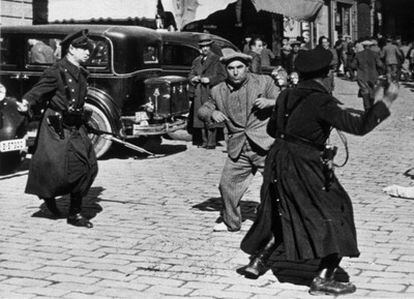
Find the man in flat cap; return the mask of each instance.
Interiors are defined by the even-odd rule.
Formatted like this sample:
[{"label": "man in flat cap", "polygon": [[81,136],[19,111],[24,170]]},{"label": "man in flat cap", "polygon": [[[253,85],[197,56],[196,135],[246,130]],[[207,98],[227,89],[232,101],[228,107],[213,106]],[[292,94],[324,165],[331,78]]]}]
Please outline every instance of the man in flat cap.
[{"label": "man in flat cap", "polygon": [[357,70],[357,82],[359,87],[359,91],[358,95],[363,99],[363,105],[365,110],[367,110],[373,105],[374,99],[374,87],[379,75],[379,70],[384,68],[379,55],[370,49],[373,44],[372,41],[367,39],[361,42],[361,44],[364,48],[364,50],[355,54],[355,56],[351,64],[352,68]]},{"label": "man in flat cap", "polygon": [[94,45],[87,35],[87,31],[83,30],[67,36],[61,43],[62,50],[67,52],[65,57],[53,65],[45,71],[37,84],[23,96],[22,102],[17,106],[22,113],[28,113],[33,106],[44,105],[45,108],[37,135],[36,148],[31,160],[28,179],[25,192],[36,195],[45,201],[46,206],[55,218],[60,218],[61,214],[55,202],[55,197],[70,193],[70,204],[67,222],[72,225],[90,228],[93,224],[81,214],[82,199],[88,192],[96,176],[98,168],[94,150],[84,125],[83,112],[87,91],[87,81],[88,71],[81,65],[88,60]]},{"label": "man in flat cap", "polygon": [[256,278],[267,270],[266,264],[272,253],[281,252],[276,247],[283,246],[287,260],[296,262],[308,260],[320,260],[319,270],[310,286],[309,292],[314,295],[322,294],[339,295],[355,292],[356,286],[349,282],[340,282],[335,279],[335,273],[343,256],[358,257],[360,253],[358,248],[351,200],[335,175],[332,166],[335,149],[326,142],[333,127],[351,134],[366,135],[390,115],[389,108],[398,95],[398,86],[392,83],[388,87],[378,86],[375,95],[376,103],[368,110],[357,114],[352,110],[344,109],[338,100],[330,95],[329,73],[332,55],[328,50],[318,48],[310,51],[300,51],[295,66],[301,77],[297,87],[284,90],[280,93],[266,131],[276,139],[267,156],[264,174],[264,182],[261,189],[261,200],[255,221],[241,243],[241,249],[253,257],[245,269],[245,277]]},{"label": "man in flat cap", "polygon": [[225,66],[227,73],[227,79],[211,89],[211,98],[198,110],[200,118],[206,121],[225,122],[228,132],[227,149],[228,155],[222,173],[219,188],[223,201],[223,209],[221,213],[223,221],[218,223],[214,228],[215,231],[237,231],[241,229],[242,219],[240,201],[247,189],[252,176],[258,171],[262,172],[266,154],[273,140],[266,132],[266,126],[279,91],[270,76],[254,74],[247,71],[252,56],[229,49],[223,49],[223,56],[220,60]]},{"label": "man in flat cap", "polygon": [[215,125],[210,122],[212,121],[205,122],[199,119],[197,115],[198,109],[208,100],[210,92],[210,88],[221,82],[225,79],[226,75],[225,69],[219,60],[220,57],[211,51],[211,47],[214,42],[208,34],[202,34],[199,41],[200,55],[193,61],[191,70],[189,76],[190,83],[194,88],[194,97],[192,102],[191,117],[191,128],[193,136],[193,144],[200,145],[200,134],[202,141],[201,146],[207,149],[214,149],[216,145],[216,135],[217,129],[220,125]]}]

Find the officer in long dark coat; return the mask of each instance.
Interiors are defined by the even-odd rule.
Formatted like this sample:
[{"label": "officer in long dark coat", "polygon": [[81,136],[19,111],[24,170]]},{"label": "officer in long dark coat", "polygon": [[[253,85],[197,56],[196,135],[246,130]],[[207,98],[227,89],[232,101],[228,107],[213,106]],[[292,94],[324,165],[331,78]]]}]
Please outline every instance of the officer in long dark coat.
[{"label": "officer in long dark coat", "polygon": [[210,89],[217,84],[223,81],[226,77],[226,72],[223,66],[219,61],[220,57],[211,51],[211,47],[214,42],[208,35],[202,35],[199,40],[200,54],[193,62],[189,77],[190,82],[194,89],[194,97],[192,105],[192,123],[193,143],[197,145],[197,134],[201,132],[202,138],[202,146],[208,149],[214,149],[216,145],[216,135],[217,129],[220,125],[210,123],[206,123],[198,118],[197,113],[198,109],[209,99],[210,93]]},{"label": "officer in long dark coat", "polygon": [[31,160],[28,179],[25,192],[31,194],[37,195],[40,199],[44,199],[48,209],[57,217],[61,216],[55,202],[55,197],[66,194],[70,194],[70,203],[69,214],[67,218],[68,223],[77,226],[92,227],[92,223],[81,215],[82,198],[87,194],[96,176],[98,168],[95,153],[84,124],[83,111],[87,90],[87,80],[88,72],[80,65],[88,60],[94,44],[87,36],[87,30],[67,36],[61,43],[63,49],[68,49],[65,57],[45,71],[40,80],[31,90],[24,95],[19,107],[20,112],[28,112],[33,105],[44,105],[45,109],[38,132],[36,143],[36,148]]},{"label": "officer in long dark coat", "polygon": [[265,161],[264,180],[261,190],[261,201],[255,222],[241,243],[241,250],[254,256],[245,271],[247,277],[256,278],[266,270],[266,262],[277,246],[283,244],[287,259],[291,261],[298,261],[314,259],[321,259],[320,271],[313,281],[310,290],[312,294],[326,293],[336,295],[355,292],[354,284],[335,281],[333,275],[343,256],[354,257],[359,256],[351,200],[333,173],[330,167],[332,160],[321,161],[331,152],[325,144],[333,127],[352,134],[363,135],[369,132],[390,115],[389,107],[397,96],[398,88],[394,83],[386,90],[378,88],[376,95],[377,102],[367,111],[357,115],[341,107],[340,102],[329,94],[329,68],[332,58],[332,52],[318,48],[310,51],[300,51],[294,65],[302,77],[297,87],[284,90],[278,97],[274,111],[267,128],[268,134],[276,139]]}]

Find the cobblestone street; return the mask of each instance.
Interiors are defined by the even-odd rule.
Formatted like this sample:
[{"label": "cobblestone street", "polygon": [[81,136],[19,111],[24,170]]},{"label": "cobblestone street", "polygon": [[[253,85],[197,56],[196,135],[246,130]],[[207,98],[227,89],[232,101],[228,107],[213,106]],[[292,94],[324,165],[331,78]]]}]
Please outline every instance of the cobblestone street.
[{"label": "cobblestone street", "polygon": [[[111,153],[106,159],[98,161],[100,169],[96,180],[86,200],[86,213],[92,218],[94,229],[77,228],[66,224],[66,219],[51,220],[42,216],[45,208],[42,202],[24,192],[27,170],[0,178],[0,298],[169,298],[178,297],[207,298],[316,298],[307,293],[309,280],[315,269],[314,264],[293,265],[281,260],[275,261],[271,270],[257,280],[248,280],[236,271],[250,260],[239,248],[240,242],[254,219],[255,209],[258,202],[261,176],[256,176],[242,202],[242,210],[245,221],[241,232],[213,232],[212,228],[219,215],[220,197],[217,187],[226,154],[224,145],[208,151],[194,146],[189,142],[163,139],[161,146],[156,151],[167,155],[156,158],[134,158],[135,152],[123,150]],[[391,184],[414,185],[411,177],[404,173],[414,166],[414,84],[402,86],[399,98],[392,108],[392,116],[368,135],[361,137],[348,135],[350,158],[346,166],[335,171],[353,201],[361,257],[354,259],[344,259],[341,265],[356,285],[358,292],[345,298],[414,298],[414,200],[388,197],[381,189]],[[361,109],[363,100],[356,98],[357,83],[336,79],[336,95],[346,106]],[[338,163],[344,160],[344,148],[333,131],[333,141],[339,146]],[[69,199],[58,199],[59,208],[67,212]]]}]

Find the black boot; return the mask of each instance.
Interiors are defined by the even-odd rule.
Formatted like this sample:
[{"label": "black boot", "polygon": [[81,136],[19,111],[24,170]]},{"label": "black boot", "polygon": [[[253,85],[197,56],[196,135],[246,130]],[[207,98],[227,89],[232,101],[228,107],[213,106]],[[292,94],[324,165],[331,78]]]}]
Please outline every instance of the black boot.
[{"label": "black boot", "polygon": [[69,215],[67,219],[67,223],[72,225],[81,227],[92,228],[93,226],[93,225],[88,219],[84,217],[79,213],[74,215]]},{"label": "black boot", "polygon": [[334,275],[337,268],[325,268],[320,271],[319,275],[314,278],[310,286],[309,293],[312,295],[334,295],[334,296],[354,293],[356,290],[356,286],[350,282],[339,282],[334,279]]},{"label": "black boot", "polygon": [[255,279],[264,274],[268,269],[267,262],[269,258],[273,252],[274,251],[276,242],[275,243],[275,238],[272,236],[271,240],[268,242],[261,252],[251,259],[250,263],[248,264],[244,270],[244,274],[246,278]]},{"label": "black boot", "polygon": [[93,224],[86,218],[80,214],[81,210],[82,201],[82,197],[78,194],[71,194],[71,197],[69,211],[69,215],[67,219],[67,223],[72,225],[81,227],[92,228]]},{"label": "black boot", "polygon": [[334,296],[354,293],[356,290],[356,286],[350,282],[339,282],[332,278],[323,278],[318,276],[313,279],[309,291],[310,295],[334,295]]},{"label": "black boot", "polygon": [[62,215],[58,208],[57,207],[56,203],[55,198],[45,198],[44,201],[47,208],[50,212],[52,214],[53,218],[57,218],[55,219],[62,217]]}]

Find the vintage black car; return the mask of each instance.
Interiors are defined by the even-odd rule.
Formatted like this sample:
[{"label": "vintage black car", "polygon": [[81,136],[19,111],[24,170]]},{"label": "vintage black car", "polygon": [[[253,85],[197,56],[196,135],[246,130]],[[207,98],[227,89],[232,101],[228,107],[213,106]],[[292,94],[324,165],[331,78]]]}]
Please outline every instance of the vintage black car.
[{"label": "vintage black car", "polygon": [[[86,109],[93,110],[91,123],[95,128],[113,133],[121,139],[136,138],[142,136],[159,135],[185,128],[188,109],[187,89],[188,83],[186,78],[175,76],[162,76],[162,37],[157,31],[137,26],[97,25],[77,25],[2,26],[0,41],[0,88],[5,88],[6,97],[20,100],[24,94],[38,81],[43,71],[62,56],[60,41],[68,34],[87,28],[90,36],[95,43],[95,47],[86,66],[90,73]],[[112,141],[104,135],[90,135],[98,157],[102,156],[110,148]],[[49,47],[48,55],[39,55],[36,51],[40,42],[43,47]],[[42,107],[38,107],[35,116],[40,117]],[[8,140],[1,140],[6,149]],[[15,141],[9,140],[10,145]]]}]

